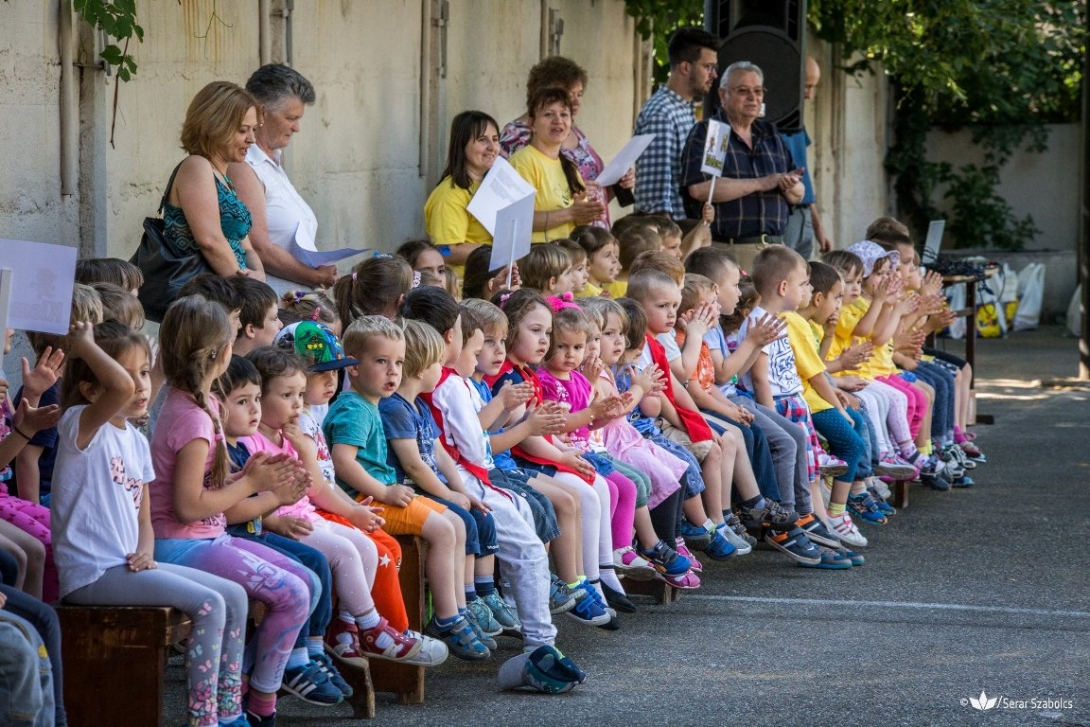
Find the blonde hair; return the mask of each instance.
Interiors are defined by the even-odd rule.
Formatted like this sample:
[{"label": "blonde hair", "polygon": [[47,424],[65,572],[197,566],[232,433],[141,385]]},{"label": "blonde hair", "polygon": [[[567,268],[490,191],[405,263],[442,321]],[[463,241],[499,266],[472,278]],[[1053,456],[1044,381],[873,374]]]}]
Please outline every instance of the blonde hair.
[{"label": "blonde hair", "polygon": [[246,90],[234,83],[226,81],[214,81],[202,88],[192,100],[187,110],[181,133],[181,146],[187,153],[201,156],[210,159],[228,145],[240,127],[248,111],[252,108],[258,113],[258,123],[260,123],[260,104]]},{"label": "blonde hair", "polygon": [[596,325],[600,331],[605,329],[608,316],[613,315],[617,317],[621,324],[622,331],[628,327],[628,317],[623,307],[616,300],[597,296],[579,299],[579,304],[590,321]]},{"label": "blonde hair", "polygon": [[[212,481],[216,487],[222,486],[228,471],[228,457],[220,419],[212,409],[204,393],[204,383],[209,374],[215,367],[226,346],[234,340],[235,332],[230,323],[227,311],[219,304],[199,295],[193,295],[178,299],[168,308],[160,328],[160,340],[170,344],[162,346],[159,357],[167,383],[172,387],[193,397],[194,401],[211,419],[216,436],[211,444],[214,449]],[[170,423],[161,421],[159,427],[169,427]]]},{"label": "blonde hair", "polygon": [[[103,322],[103,309],[100,297],[97,291],[90,286],[75,282],[73,290],[70,321],[91,323],[96,325]],[[29,331],[25,334],[36,355],[40,356],[47,347],[59,348],[64,346],[65,337],[55,334]]]},{"label": "blonde hair", "polygon": [[145,322],[145,314],[142,306],[137,297],[133,296],[129,291],[115,284],[107,282],[95,282],[90,285],[98,294],[102,309],[102,317],[103,321],[112,319],[122,323],[132,330],[138,330],[142,328]]},{"label": "blonde hair", "polygon": [[441,361],[445,352],[445,343],[442,337],[434,327],[420,320],[406,319],[404,325],[405,355],[402,372],[405,377],[416,376],[434,364]]},{"label": "blonde hair", "polygon": [[[470,298],[461,301],[460,306],[474,315],[482,332],[501,332],[505,337],[508,327],[508,318],[502,309],[490,302],[479,298]],[[463,331],[465,326],[463,322]]]},{"label": "blonde hair", "polygon": [[[284,293],[280,300],[280,307],[294,318],[293,322],[306,320],[331,325],[338,321],[336,304],[324,289],[320,289],[312,291],[297,290]],[[290,321],[284,321],[286,326]]]},{"label": "blonde hair", "polygon": [[384,316],[374,315],[365,315],[356,319],[347,327],[342,338],[343,350],[347,356],[356,358],[366,352],[370,338],[377,336],[382,336],[389,339],[399,341],[404,339],[404,333],[400,326]]},{"label": "blonde hair", "polygon": [[681,302],[677,312],[679,315],[698,306],[702,295],[708,292],[715,292],[716,286],[707,276],[691,273],[684,275],[684,283],[681,293]]},{"label": "blonde hair", "polygon": [[572,265],[572,257],[568,251],[554,241],[554,244],[541,244],[532,246],[530,252],[524,257],[517,261],[519,273],[523,287],[543,292],[548,290],[550,279],[562,276]]},{"label": "blonde hair", "polygon": [[662,272],[670,276],[678,286],[682,285],[685,275],[685,268],[681,261],[672,255],[659,250],[641,252],[632,263],[628,273],[632,276],[649,269]]}]

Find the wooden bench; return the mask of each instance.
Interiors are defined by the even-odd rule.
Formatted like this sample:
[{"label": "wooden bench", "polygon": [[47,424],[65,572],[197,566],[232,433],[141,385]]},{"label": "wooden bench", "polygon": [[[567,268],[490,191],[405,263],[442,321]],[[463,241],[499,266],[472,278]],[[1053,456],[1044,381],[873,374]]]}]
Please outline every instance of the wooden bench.
[{"label": "wooden bench", "polygon": [[[409,628],[422,633],[424,628],[426,599],[424,562],[428,545],[421,538],[413,536],[396,536],[402,550],[402,562],[399,574],[399,580],[408,616]],[[394,692],[400,704],[421,704],[424,700],[424,681],[425,667],[409,665],[376,659],[371,661],[371,678],[375,692]]]},{"label": "wooden bench", "polygon": [[641,581],[629,578],[624,580],[625,591],[629,594],[652,596],[658,605],[665,605],[679,601],[682,591],[656,578],[651,580]]},{"label": "wooden bench", "polygon": [[56,609],[62,631],[64,667],[64,696],[70,727],[101,727],[108,725],[164,726],[163,699],[168,647],[187,638],[193,623],[186,614],[169,607],[131,607],[58,605]]}]

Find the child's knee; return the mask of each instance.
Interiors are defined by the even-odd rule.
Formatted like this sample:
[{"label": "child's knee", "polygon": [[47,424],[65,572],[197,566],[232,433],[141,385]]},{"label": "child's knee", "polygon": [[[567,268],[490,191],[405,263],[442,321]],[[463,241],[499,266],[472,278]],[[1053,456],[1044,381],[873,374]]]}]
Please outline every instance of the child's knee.
[{"label": "child's knee", "polygon": [[441,548],[453,548],[456,543],[456,532],[454,524],[442,514],[431,512],[427,517],[422,529],[421,534],[432,547]]}]

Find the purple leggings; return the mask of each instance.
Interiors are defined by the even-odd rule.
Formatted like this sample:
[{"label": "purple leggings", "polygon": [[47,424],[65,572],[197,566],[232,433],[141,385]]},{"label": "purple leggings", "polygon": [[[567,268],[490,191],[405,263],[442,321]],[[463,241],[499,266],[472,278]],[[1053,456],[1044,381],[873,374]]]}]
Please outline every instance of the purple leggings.
[{"label": "purple leggings", "polygon": [[610,491],[611,514],[611,526],[612,542],[614,550],[632,545],[634,526],[635,505],[637,492],[636,485],[629,478],[615,470],[605,477]]},{"label": "purple leggings", "polygon": [[54,560],[50,524],[50,511],[45,507],[9,494],[5,485],[0,482],[0,519],[10,523],[43,543],[45,550],[45,560],[42,599],[44,603],[52,603],[59,598],[59,587],[58,574]]}]

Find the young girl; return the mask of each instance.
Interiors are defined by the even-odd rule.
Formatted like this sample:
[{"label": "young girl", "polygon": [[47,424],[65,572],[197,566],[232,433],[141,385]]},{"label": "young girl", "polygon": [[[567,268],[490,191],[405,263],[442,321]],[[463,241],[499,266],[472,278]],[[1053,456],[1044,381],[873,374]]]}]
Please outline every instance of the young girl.
[{"label": "young girl", "polygon": [[401,257],[385,255],[366,259],[353,268],[353,272],[338,279],[331,292],[337,305],[337,314],[345,331],[356,318],[368,315],[381,315],[390,319],[395,319],[406,294],[412,289],[413,271],[408,262]]},{"label": "young girl", "polygon": [[337,314],[337,305],[325,290],[317,290],[311,291],[298,290],[285,293],[282,297],[280,303],[280,317],[285,327],[293,323],[301,321],[309,321],[327,326],[335,335],[339,335],[342,330],[341,322]]},{"label": "young girl", "polygon": [[241,707],[240,674],[248,597],[242,587],[225,579],[194,569],[155,561],[147,485],[154,477],[148,440],[127,420],[145,415],[150,390],[149,349],[145,338],[113,320],[93,328],[88,323],[73,323],[69,339],[70,360],[62,397],[67,408],[59,426],[60,438],[53,498],[53,524],[62,598],[78,605],[174,606],[195,621],[186,648],[187,711],[189,727],[222,725],[246,726]]},{"label": "young girl", "polygon": [[250,674],[247,710],[251,725],[275,726],[276,693],[285,680],[290,682],[297,674],[284,671],[294,644],[312,605],[310,572],[285,556],[258,543],[225,535],[225,510],[258,491],[272,491],[284,502],[293,502],[301,496],[307,482],[302,466],[285,456],[254,455],[239,474],[228,478],[228,458],[219,412],[221,407],[211,393],[212,383],[228,368],[235,332],[224,309],[199,295],[180,298],[167,311],[160,330],[161,339],[172,343],[161,352],[167,394],[151,446],[155,477],[150,487],[152,524],[156,535],[155,558],[160,561],[188,566],[227,578],[243,586],[248,596],[265,604],[269,611],[254,635],[255,662]]},{"label": "young girl", "polygon": [[[655,396],[665,386],[656,367],[651,365],[641,374],[634,375],[626,395],[623,414],[609,420],[601,429],[605,446],[612,455],[647,474],[652,482],[645,509],[637,508],[635,522],[635,538],[643,557],[629,545],[615,552],[615,558],[630,566],[645,558],[662,580],[680,589],[691,589],[699,585],[699,580],[691,570],[691,562],[676,553],[671,544],[675,542],[676,523],[681,516],[681,491],[679,482],[688,469],[687,463],[644,437],[629,422],[626,415],[638,406],[639,400],[645,396]],[[596,383],[596,390],[604,397],[617,395],[618,391],[613,371],[622,366],[627,342],[628,316],[619,303],[606,299],[598,299],[587,305],[587,312],[599,322],[601,332],[600,357],[602,364]]]},{"label": "young girl", "polygon": [[576,277],[572,258],[568,251],[556,244],[533,246],[528,254],[518,261],[522,286],[545,295],[563,296],[575,290]]},{"label": "young girl", "polygon": [[439,248],[426,239],[419,239],[406,241],[396,250],[395,255],[404,259],[408,262],[414,272],[422,275],[428,273],[440,278],[444,276],[447,269],[444,258]]},{"label": "young girl", "polygon": [[[610,515],[611,551],[627,546],[632,542],[637,493],[635,483],[619,471],[608,458],[593,451],[591,444],[591,430],[600,428],[603,423],[620,415],[622,404],[620,396],[593,397],[592,385],[578,369],[585,357],[590,322],[579,307],[554,298],[549,301],[554,306],[553,327],[550,349],[537,373],[545,400],[560,402],[567,411],[566,434],[559,438],[594,466],[597,473],[607,481],[612,505]],[[608,603],[624,612],[635,612],[635,607],[627,598],[614,570],[612,553],[609,561],[599,563],[602,585]]]},{"label": "young girl", "polygon": [[[422,639],[406,635],[391,627],[377,612],[371,593],[378,564],[378,553],[374,542],[363,533],[382,527],[383,521],[369,502],[355,503],[341,489],[328,487],[319,464],[315,440],[303,433],[299,421],[308,384],[303,362],[292,353],[277,348],[267,347],[252,352],[248,357],[260,374],[262,382],[261,417],[257,432],[240,440],[251,453],[285,454],[305,465],[311,477],[311,485],[305,495],[295,503],[279,507],[270,519],[282,521],[271,527],[287,528],[298,539],[324,553],[329,561],[340,610],[327,637],[330,650],[345,662],[368,657],[411,663],[422,649]],[[316,506],[347,519],[354,527],[325,519],[316,514]]]},{"label": "young girl", "polygon": [[570,274],[572,279],[572,293],[576,296],[582,295],[588,284],[589,279],[588,262],[588,255],[581,245],[574,240],[565,238],[557,241],[557,245],[567,251],[571,260]]},{"label": "young girl", "polygon": [[619,259],[619,247],[617,241],[609,231],[593,225],[583,225],[574,229],[570,238],[581,246],[587,257],[587,266],[588,282],[578,294],[578,297],[590,297],[602,295],[609,295],[608,286],[612,285],[621,269]]},{"label": "young girl", "polygon": [[[599,563],[612,563],[612,548],[609,489],[606,481],[595,473],[593,466],[574,450],[557,448],[551,435],[527,437],[511,451],[522,467],[542,472],[574,489],[582,503],[583,569],[578,581],[566,585],[583,590],[601,608],[605,602],[599,583]],[[498,394],[506,382],[517,384],[525,382],[532,384],[534,393],[527,404],[533,406],[540,405],[544,400],[541,384],[531,366],[539,365],[548,351],[552,326],[552,309],[543,297],[534,290],[524,288],[501,300],[501,307],[508,316],[509,326],[506,342],[506,360],[497,375],[485,377],[494,394]],[[511,418],[516,421],[524,415],[527,405],[525,404],[512,412]],[[607,609],[608,618],[601,625],[612,622],[613,614]],[[579,610],[586,599],[580,598],[574,610]]]}]

